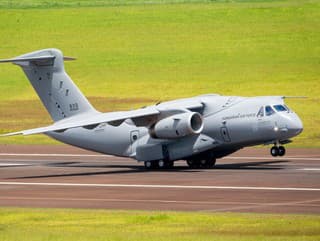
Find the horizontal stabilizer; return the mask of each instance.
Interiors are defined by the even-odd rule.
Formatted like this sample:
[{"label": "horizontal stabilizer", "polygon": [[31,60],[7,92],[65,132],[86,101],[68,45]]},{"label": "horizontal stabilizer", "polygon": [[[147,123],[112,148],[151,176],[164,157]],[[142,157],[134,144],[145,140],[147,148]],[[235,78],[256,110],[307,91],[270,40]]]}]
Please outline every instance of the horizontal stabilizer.
[{"label": "horizontal stabilizer", "polygon": [[23,58],[18,57],[16,58],[6,59],[0,60],[0,63],[8,63],[12,62],[10,63],[25,62],[30,62],[45,61],[52,60],[56,57],[54,56],[38,56],[36,57],[27,57],[25,58],[21,57]]},{"label": "horizontal stabilizer", "polygon": [[[55,56],[51,55],[47,55],[47,56],[27,57],[19,57],[8,59],[4,59],[0,60],[0,63],[11,63],[28,62],[36,62],[34,63],[41,62],[39,63],[44,62],[51,61],[55,59]],[[65,56],[63,57],[64,61],[68,61],[75,60],[76,58]]]},{"label": "horizontal stabilizer", "polygon": [[283,99],[305,99],[309,97],[303,96],[282,96]]}]

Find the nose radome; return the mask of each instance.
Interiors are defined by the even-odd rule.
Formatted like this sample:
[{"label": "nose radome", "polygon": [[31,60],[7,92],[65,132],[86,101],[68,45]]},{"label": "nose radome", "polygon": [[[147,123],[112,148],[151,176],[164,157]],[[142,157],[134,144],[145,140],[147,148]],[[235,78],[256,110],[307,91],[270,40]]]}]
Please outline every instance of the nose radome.
[{"label": "nose radome", "polygon": [[288,127],[288,128],[290,132],[291,132],[295,135],[296,135],[300,134],[303,130],[303,124],[300,118],[296,115],[291,119],[289,126]]}]

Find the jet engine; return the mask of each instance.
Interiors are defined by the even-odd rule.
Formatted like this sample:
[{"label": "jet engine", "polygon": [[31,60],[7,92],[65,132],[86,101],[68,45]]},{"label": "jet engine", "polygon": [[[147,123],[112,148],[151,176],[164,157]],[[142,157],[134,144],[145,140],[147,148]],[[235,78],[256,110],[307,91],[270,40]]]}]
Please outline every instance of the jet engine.
[{"label": "jet engine", "polygon": [[186,113],[176,114],[165,118],[161,120],[156,123],[149,129],[149,133],[153,138],[166,139],[174,139],[184,137],[190,135],[198,134],[202,131],[203,127],[203,121],[202,117],[199,113],[195,112],[188,112]]}]

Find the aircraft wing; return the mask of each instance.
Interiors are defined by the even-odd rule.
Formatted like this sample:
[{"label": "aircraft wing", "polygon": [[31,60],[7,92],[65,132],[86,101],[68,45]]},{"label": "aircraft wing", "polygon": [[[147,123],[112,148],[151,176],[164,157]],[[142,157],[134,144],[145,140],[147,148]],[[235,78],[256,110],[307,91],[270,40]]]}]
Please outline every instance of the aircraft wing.
[{"label": "aircraft wing", "polygon": [[107,123],[114,126],[117,126],[127,119],[132,119],[133,121],[143,119],[145,123],[152,122],[155,120],[160,113],[155,107],[151,106],[151,107],[130,111],[126,111],[106,113],[93,113],[91,116],[89,112],[85,115],[81,115],[73,117],[68,118],[64,120],[59,121],[49,126],[32,129],[24,130],[16,132],[0,135],[1,136],[23,135],[27,135],[45,133],[53,131],[62,132],[70,128],[83,127],[88,129],[92,129],[102,123]]},{"label": "aircraft wing", "polygon": [[122,124],[126,119],[131,119],[136,126],[142,126],[149,127],[153,124],[160,119],[179,113],[187,112],[192,111],[196,108],[203,108],[203,103],[196,101],[191,101],[180,105],[168,105],[164,104],[152,106],[130,111],[124,111],[104,113],[88,113],[82,114],[59,121],[51,125],[43,127],[32,129],[24,130],[16,132],[4,134],[0,135],[1,136],[26,135],[38,134],[50,132],[54,131],[57,132],[63,132],[68,129],[74,128],[81,127],[88,129],[93,129],[99,125],[103,123],[107,123],[114,126],[118,126]]}]

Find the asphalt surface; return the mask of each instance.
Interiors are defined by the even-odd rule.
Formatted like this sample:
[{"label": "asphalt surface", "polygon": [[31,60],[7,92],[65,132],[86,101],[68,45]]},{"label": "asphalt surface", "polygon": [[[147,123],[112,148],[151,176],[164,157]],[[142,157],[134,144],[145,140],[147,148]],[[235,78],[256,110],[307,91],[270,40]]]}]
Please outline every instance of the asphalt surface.
[{"label": "asphalt surface", "polygon": [[288,149],[285,157],[274,158],[270,156],[268,148],[249,148],[222,159],[218,159],[215,169],[189,169],[184,161],[178,161],[173,170],[148,171],[144,169],[143,164],[131,159],[102,155],[67,146],[26,146],[0,145],[0,206],[29,207],[54,207],[156,210],[173,210],[223,212],[303,213],[310,214],[320,214],[320,149]]}]

